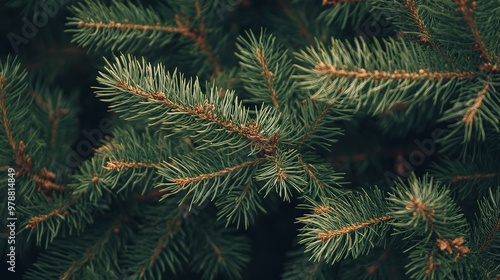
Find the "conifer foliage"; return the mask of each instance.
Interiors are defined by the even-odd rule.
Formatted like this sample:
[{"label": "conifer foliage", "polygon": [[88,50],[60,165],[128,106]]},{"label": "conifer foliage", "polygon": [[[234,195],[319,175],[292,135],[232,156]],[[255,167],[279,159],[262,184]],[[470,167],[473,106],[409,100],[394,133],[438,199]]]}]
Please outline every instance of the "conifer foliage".
[{"label": "conifer foliage", "polygon": [[[24,69],[19,58],[10,55],[0,61],[0,197],[9,192],[8,170],[15,170],[16,250],[18,259],[40,252],[22,275],[29,279],[248,279],[258,243],[248,235],[262,217],[279,211],[279,205],[292,203],[297,209],[295,238],[284,263],[280,263],[282,279],[499,279],[500,271],[500,0],[444,0],[244,1],[240,0],[122,1],[73,0],[65,26],[75,46],[104,57],[93,90],[97,98],[108,105],[112,122],[103,125],[94,147],[78,142],[78,112],[89,114],[92,108],[81,108],[74,96],[48,85]],[[386,141],[416,139],[410,151],[391,150]],[[37,13],[46,2],[27,5],[28,1],[9,1],[11,7],[24,7],[23,13]],[[67,165],[75,148],[93,154],[76,165]],[[396,165],[359,152],[361,145],[396,161]],[[2,233],[7,226],[8,200],[0,200]],[[0,235],[2,256],[9,252],[8,233]],[[376,140],[355,136],[376,130]],[[251,17],[251,11],[260,15],[258,19]]]}]

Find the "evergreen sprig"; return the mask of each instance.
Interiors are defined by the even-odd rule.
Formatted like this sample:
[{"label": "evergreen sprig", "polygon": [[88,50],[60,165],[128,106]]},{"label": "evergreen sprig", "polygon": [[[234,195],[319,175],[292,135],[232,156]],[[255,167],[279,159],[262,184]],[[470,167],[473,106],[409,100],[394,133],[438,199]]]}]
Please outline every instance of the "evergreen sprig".
[{"label": "evergreen sprig", "polygon": [[187,81],[178,73],[168,74],[162,65],[154,67],[144,61],[141,62],[125,55],[115,59],[115,64],[108,63],[107,69],[108,73],[102,73],[98,80],[103,86],[98,88],[97,95],[105,101],[112,103],[111,109],[121,114],[124,118],[132,120],[138,118],[142,119],[153,125],[159,124],[175,132],[194,137],[206,143],[199,148],[210,146],[214,143],[219,146],[227,146],[234,150],[249,148],[255,153],[263,150],[267,152],[274,150],[277,140],[275,136],[279,128],[277,123],[278,113],[270,107],[265,107],[261,110],[256,110],[254,120],[250,117],[248,109],[244,108],[232,92],[228,91],[220,98],[217,88],[211,88],[209,94],[204,95],[198,81]]},{"label": "evergreen sprig", "polygon": [[265,103],[277,108],[292,100],[294,90],[292,77],[293,71],[292,63],[287,53],[285,48],[278,43],[275,43],[276,37],[267,35],[263,29],[258,39],[251,31],[246,34],[248,38],[238,37],[237,42],[237,47],[240,52],[236,54],[240,59],[240,63],[242,70],[240,74],[246,90],[254,97],[248,100],[255,103]]},{"label": "evergreen sprig", "polygon": [[365,192],[360,193],[354,192],[338,196],[337,198],[320,202],[315,202],[311,201],[311,205],[306,207],[310,212],[298,220],[305,226],[301,229],[300,237],[301,237],[300,243],[306,245],[306,252],[312,252],[311,259],[317,262],[322,261],[332,264],[350,256],[356,258],[369,252],[373,247],[383,245],[386,234],[390,228],[390,221],[395,218],[389,214],[383,199],[383,193],[379,189],[375,189],[369,193]]},{"label": "evergreen sprig", "polygon": [[[458,207],[451,197],[448,189],[434,183],[433,179],[426,175],[419,179],[413,174],[408,181],[409,186],[401,187],[401,181],[396,184],[394,192],[388,199],[389,201],[390,215],[394,217],[392,224],[395,228],[395,234],[402,234],[404,239],[418,240],[421,237],[425,242],[429,242],[431,238],[447,239],[464,238],[468,235],[468,223]],[[422,230],[415,231],[415,227]]]},{"label": "evergreen sprig", "polygon": [[202,204],[207,200],[213,200],[231,190],[232,186],[238,186],[248,184],[254,174],[257,170],[259,164],[265,160],[261,158],[249,158],[244,154],[241,153],[229,155],[218,154],[213,152],[198,153],[186,154],[179,158],[174,158],[171,163],[165,163],[159,167],[159,174],[168,181],[159,187],[164,186],[165,198],[178,193],[183,193],[185,199],[189,199],[191,204],[198,205]]},{"label": "evergreen sprig", "polygon": [[367,44],[364,39],[360,38],[351,43],[333,39],[329,48],[318,41],[316,48],[310,47],[296,55],[302,61],[298,68],[301,72],[297,76],[300,86],[313,92],[311,99],[332,103],[336,102],[343,106],[354,105],[358,109],[366,106],[369,112],[373,114],[380,114],[396,103],[415,104],[422,102],[431,101],[434,105],[442,98],[447,99],[456,88],[464,85],[475,76],[474,72],[465,69],[461,70],[453,69],[448,65],[440,63],[440,55],[421,47],[417,44],[399,39],[374,40],[372,44]]}]

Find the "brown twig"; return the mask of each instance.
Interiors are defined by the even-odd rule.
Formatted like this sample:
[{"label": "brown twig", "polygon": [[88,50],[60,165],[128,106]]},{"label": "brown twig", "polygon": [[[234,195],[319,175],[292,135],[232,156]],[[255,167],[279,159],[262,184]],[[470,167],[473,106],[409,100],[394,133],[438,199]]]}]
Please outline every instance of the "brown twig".
[{"label": "brown twig", "polygon": [[482,58],[489,62],[491,61],[491,56],[487,49],[484,41],[481,36],[479,31],[474,23],[475,19],[473,13],[476,7],[476,1],[473,1],[469,6],[469,0],[455,0],[455,2],[459,6],[458,9],[462,14],[469,28],[469,29],[473,36],[476,44],[476,47],[480,50]]},{"label": "brown twig", "polygon": [[490,73],[487,78],[482,89],[478,93],[474,103],[473,106],[468,109],[464,115],[464,116],[461,121],[467,125],[473,124],[474,118],[484,99],[489,88],[491,79],[491,73]]},{"label": "brown twig", "polygon": [[450,183],[456,183],[463,180],[470,180],[485,179],[489,179],[500,175],[500,174],[496,173],[475,173],[477,174],[465,175],[456,175],[450,179]]},{"label": "brown twig", "polygon": [[258,158],[253,160],[249,161],[233,166],[225,168],[224,169],[209,173],[197,175],[198,176],[193,177],[177,178],[173,180],[177,185],[182,186],[189,184],[198,182],[211,179],[217,177],[223,176],[240,169],[257,164],[263,161],[265,159],[261,158]]},{"label": "brown twig", "polygon": [[361,223],[356,223],[342,227],[342,228],[335,230],[329,230],[325,232],[319,232],[317,236],[320,239],[324,242],[328,241],[332,238],[334,238],[359,230],[368,226],[374,225],[379,223],[388,221],[393,219],[395,217],[391,216],[380,216],[382,217],[373,218]]},{"label": "brown twig", "polygon": [[314,214],[319,215],[321,215],[325,213],[331,212],[334,208],[332,206],[326,205],[319,205],[313,209]]},{"label": "brown twig", "polygon": [[108,161],[105,166],[101,167],[104,169],[110,171],[118,170],[123,168],[132,169],[142,168],[153,169],[158,167],[158,164],[150,163],[135,162],[115,161]]},{"label": "brown twig", "polygon": [[59,209],[55,209],[50,212],[46,214],[41,214],[30,218],[29,222],[28,223],[25,227],[26,228],[36,229],[37,228],[39,223],[44,221],[54,216],[58,216],[62,218],[63,217],[67,215],[67,211],[65,210]]},{"label": "brown twig", "polygon": [[324,117],[325,117],[331,108],[335,103],[336,102],[333,102],[328,104],[318,116],[307,132],[301,140],[296,146],[296,148],[298,148],[304,144],[316,129],[319,125]]},{"label": "brown twig", "polygon": [[376,80],[435,80],[444,79],[465,78],[469,79],[475,76],[475,72],[460,71],[458,70],[454,72],[447,71],[439,72],[434,72],[427,70],[421,69],[417,72],[407,72],[404,70],[394,70],[391,74],[391,72],[375,70],[373,71],[369,71],[363,68],[360,68],[356,70],[346,70],[344,65],[340,70],[334,65],[330,65],[320,61],[315,68],[318,74],[323,75],[327,75],[336,78],[345,78],[365,80],[369,79]]},{"label": "brown twig", "polygon": [[273,84],[275,75],[274,73],[270,71],[267,65],[267,60],[264,54],[264,50],[258,49],[256,51],[256,57],[262,69],[260,73],[264,78],[266,82],[266,85],[270,93],[271,99],[274,107],[278,108],[278,100],[276,94],[276,90]]},{"label": "brown twig", "polygon": [[418,27],[421,34],[424,34],[419,36],[419,40],[421,43],[425,43],[430,44],[431,42],[429,38],[430,38],[429,32],[420,18],[418,11],[418,10],[415,4],[415,0],[406,0],[405,4],[406,6],[409,10],[412,17],[412,18]]},{"label": "brown twig", "polygon": [[500,231],[500,218],[497,218],[497,222],[496,224],[491,230],[484,242],[482,243],[477,251],[477,253],[480,253],[486,249],[491,243],[495,237]]}]

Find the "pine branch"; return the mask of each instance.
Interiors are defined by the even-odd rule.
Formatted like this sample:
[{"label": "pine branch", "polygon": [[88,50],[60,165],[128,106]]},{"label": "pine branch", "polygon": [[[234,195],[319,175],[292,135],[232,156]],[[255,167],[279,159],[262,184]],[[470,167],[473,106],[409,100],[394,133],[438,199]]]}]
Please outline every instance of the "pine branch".
[{"label": "pine branch", "polygon": [[300,243],[306,245],[306,252],[311,252],[313,261],[325,261],[329,263],[334,263],[348,256],[355,258],[363,254],[367,254],[370,250],[378,244],[384,243],[385,235],[389,228],[390,223],[392,223],[394,216],[388,215],[384,203],[381,191],[376,189],[369,193],[352,193],[340,195],[332,199],[325,199],[324,197],[322,202],[316,202],[310,201],[311,205],[307,207],[313,212],[300,218],[299,222],[303,223],[304,225],[299,236],[301,237]]},{"label": "pine branch", "polygon": [[462,120],[465,124],[466,125],[471,125],[474,121],[474,116],[475,116],[483,101],[486,97],[486,93],[487,93],[490,86],[491,79],[491,75],[490,73],[486,79],[486,80],[482,89],[478,93],[474,103],[466,112]]},{"label": "pine branch", "polygon": [[[116,1],[109,6],[96,2],[89,2],[86,7],[82,4],[78,7],[71,7],[77,16],[71,19],[70,25],[74,25],[80,29],[72,30],[75,34],[75,41],[84,46],[96,47],[109,46],[113,49],[127,49],[134,50],[135,46],[126,46],[125,41],[130,40],[130,36],[135,36],[137,46],[140,46],[140,41],[145,39],[146,33],[150,33],[150,38],[167,37],[155,47],[160,47],[174,39],[169,35],[178,34],[190,40],[207,59],[212,68],[212,73],[214,77],[218,76],[221,71],[221,67],[208,42],[204,16],[201,12],[201,5],[199,0],[194,0],[194,4],[196,12],[196,16],[200,23],[197,29],[191,27],[188,18],[176,12],[173,16],[175,25],[167,25],[161,24],[160,14],[151,8],[145,9],[140,5],[124,4]],[[112,36],[118,39],[114,42],[106,42],[107,36]],[[143,42],[151,47],[151,43]],[[95,11],[93,14],[89,11]],[[96,37],[94,33],[98,33]]]},{"label": "pine branch", "polygon": [[207,39],[207,33],[205,29],[204,17],[201,12],[201,7],[200,0],[195,0],[195,5],[197,17],[200,19],[199,34],[195,37],[195,41],[197,44],[200,51],[206,55],[209,61],[212,65],[213,70],[212,71],[214,77],[217,77],[220,73],[221,69],[219,64],[213,53],[210,49]]},{"label": "pine branch", "polygon": [[130,231],[125,225],[125,221],[127,217],[119,213],[114,213],[117,217],[112,220],[105,220],[96,227],[88,230],[83,234],[75,237],[75,235],[60,239],[52,244],[52,245],[47,251],[42,253],[35,264],[26,274],[26,279],[31,279],[35,280],[44,279],[109,279],[117,276],[118,266],[117,260],[120,252],[129,239]]},{"label": "pine branch", "polygon": [[157,173],[163,162],[170,162],[172,157],[192,152],[192,147],[181,138],[171,137],[165,138],[163,131],[146,128],[142,130],[133,129],[131,125],[115,127],[113,132],[114,138],[108,138],[103,141],[103,145],[96,150],[95,155],[91,160],[82,164],[78,173],[73,176],[71,186],[75,194],[81,195],[97,204],[101,200],[116,199],[116,196],[126,200],[131,196],[136,196],[138,192],[142,195],[150,193],[157,184],[164,183],[165,179]]},{"label": "pine branch", "polygon": [[237,39],[237,47],[239,52],[236,54],[240,60],[241,70],[240,76],[246,90],[251,93],[253,98],[249,99],[248,102],[262,103],[263,102],[273,106],[279,110],[283,110],[287,103],[292,97],[294,89],[293,82],[291,78],[293,71],[292,63],[284,46],[275,42],[276,38],[270,35],[267,35],[265,31],[261,29],[261,35],[257,38],[252,31],[246,33],[246,38],[239,36]]},{"label": "pine branch", "polygon": [[[154,68],[149,64],[139,62],[130,57],[116,58],[116,65],[107,64],[108,74],[101,73],[101,77],[98,78],[99,82],[105,86],[99,90],[97,95],[114,104],[112,108],[126,116],[132,118],[143,117],[148,123],[159,124],[166,124],[173,123],[179,125],[175,129],[182,133],[190,132],[194,133],[207,143],[215,143],[211,140],[219,139],[223,133],[231,139],[226,142],[236,148],[253,147],[253,151],[261,151],[265,154],[272,154],[278,141],[276,112],[269,108],[265,108],[256,112],[256,120],[250,120],[248,111],[234,98],[232,93],[228,93],[220,98],[213,87],[209,96],[203,94],[197,80],[194,84],[186,81],[175,73],[170,76],[161,65]],[[214,130],[207,130],[206,124],[213,126]],[[138,102],[148,100],[145,111],[145,105]],[[129,98],[130,94],[137,98]],[[140,69],[149,69],[144,72]],[[123,69],[129,69],[126,73]]]},{"label": "pine branch", "polygon": [[155,173],[159,165],[146,163],[140,166],[134,166],[135,162],[131,163],[132,166],[124,166],[120,164],[127,164],[127,162],[120,161],[115,163],[108,161],[108,157],[95,157],[90,160],[82,164],[78,173],[73,175],[71,187],[75,196],[81,196],[85,201],[89,201],[95,203],[104,203],[100,201],[108,201],[104,204],[108,203],[111,198],[120,197],[124,199],[137,192],[137,188],[141,188],[140,193],[145,194],[153,188],[155,183],[162,182],[161,177]]},{"label": "pine branch", "polygon": [[[321,26],[325,24],[327,29],[332,26],[336,26],[335,31],[325,36],[323,35],[325,31],[314,34],[316,38],[326,41],[330,37],[344,37],[342,32],[353,28],[358,35],[365,35],[365,34],[360,27],[364,28],[367,26],[373,26],[386,19],[381,18],[372,8],[373,1],[359,0],[323,0],[322,6],[324,7],[329,6],[325,9],[321,9],[319,15],[313,20],[320,20],[317,25]],[[364,29],[365,33],[369,29]]]},{"label": "pine branch", "polygon": [[409,255],[409,260],[407,272],[408,276],[415,279],[445,279],[451,277],[455,279],[472,279],[476,277],[485,278],[487,271],[492,268],[492,264],[477,258],[477,255],[472,254],[467,246],[464,244],[466,240],[462,237],[450,239],[436,239],[426,244],[419,244],[413,248]]},{"label": "pine branch", "polygon": [[464,85],[478,74],[474,72],[465,70],[451,70],[449,66],[437,63],[441,60],[439,54],[414,43],[410,43],[399,40],[388,40],[368,45],[362,40],[355,40],[354,44],[337,40],[332,40],[332,46],[328,48],[319,42],[316,48],[310,48],[299,53],[298,57],[305,65],[297,66],[303,74],[297,75],[299,85],[305,90],[312,90],[313,94],[310,99],[326,102],[336,102],[340,108],[350,105],[358,109],[365,105],[369,113],[376,114],[386,112],[388,108],[400,103],[422,104],[428,100],[432,100],[435,106],[441,98],[447,99],[454,93],[454,89]]},{"label": "pine branch", "polygon": [[269,70],[267,65],[267,61],[265,56],[264,54],[264,50],[260,49],[256,49],[256,58],[260,65],[263,70],[260,74],[263,76],[266,82],[267,86],[268,89],[271,94],[271,99],[274,107],[278,108],[278,101],[276,95],[276,90],[273,85],[274,75],[274,73]]},{"label": "pine branch", "polygon": [[429,32],[424,24],[420,18],[418,9],[415,4],[415,0],[405,0],[405,4],[409,11],[415,23],[418,27],[420,32],[422,35],[419,36],[419,41],[422,43],[431,44]]},{"label": "pine branch", "polygon": [[336,108],[336,110],[331,110],[335,102],[330,103],[316,102],[310,99],[304,99],[301,103],[297,100],[295,104],[290,104],[282,110],[282,125],[279,133],[281,142],[286,144],[289,148],[305,150],[306,149],[320,150],[318,149],[330,150],[332,146],[337,140],[339,136],[343,134],[341,129],[336,124],[343,120],[349,120],[349,114],[354,110],[350,109]]},{"label": "pine branch", "polygon": [[215,202],[215,204],[219,210],[217,214],[218,220],[222,219],[226,219],[226,227],[233,223],[234,223],[238,229],[243,223],[245,229],[248,229],[259,213],[266,213],[266,209],[264,208],[262,196],[258,193],[257,189],[258,187],[253,182],[249,182],[242,186],[234,187],[224,196],[220,196]]},{"label": "pine branch", "polygon": [[189,217],[189,208],[184,205],[178,206],[175,200],[171,200],[159,204],[143,205],[140,215],[145,221],[144,225],[134,237],[134,242],[128,248],[128,254],[123,256],[121,264],[125,267],[129,276],[135,278],[151,278],[155,279],[159,278],[167,272],[175,274],[188,260],[189,250],[187,246],[188,242],[184,228]]},{"label": "pine branch", "polygon": [[92,262],[97,254],[101,252],[102,248],[108,241],[111,237],[111,235],[115,233],[116,224],[112,224],[99,240],[86,250],[84,254],[77,260],[72,262],[71,266],[58,278],[61,280],[68,280],[72,279],[77,272],[81,270],[87,265]]},{"label": "pine branch", "polygon": [[336,102],[333,102],[328,104],[318,116],[308,130],[304,136],[296,146],[295,148],[297,149],[301,146],[308,140],[312,133],[316,130],[323,119],[327,113],[328,113],[335,103]]},{"label": "pine branch", "polygon": [[487,62],[491,62],[491,56],[490,52],[486,48],[485,43],[480,33],[475,24],[475,19],[473,14],[477,4],[475,1],[470,3],[469,4],[469,0],[454,0],[457,5],[459,6],[458,9],[462,14],[472,35],[473,35],[476,45],[476,47],[480,50],[481,54],[481,58],[485,59]]},{"label": "pine branch", "polygon": [[161,253],[169,239],[171,239],[176,235],[180,228],[182,224],[182,211],[179,211],[173,218],[167,221],[164,233],[158,240],[157,244],[154,248],[149,259],[144,266],[139,272],[139,276],[143,278],[147,270],[151,270],[152,266],[155,265]]},{"label": "pine branch", "polygon": [[72,231],[80,232],[84,229],[86,225],[92,223],[91,212],[101,210],[107,207],[102,205],[86,205],[82,198],[77,196],[73,197],[55,195],[50,198],[42,194],[31,195],[29,202],[20,206],[20,211],[27,218],[22,222],[23,229],[30,230],[30,234],[35,234],[37,246],[43,244],[47,248],[50,243],[65,229]]},{"label": "pine branch", "polygon": [[181,201],[188,199],[194,204],[200,205],[208,199],[212,200],[223,194],[227,187],[229,187],[248,184],[253,174],[266,159],[262,158],[254,158],[249,161],[247,156],[240,153],[232,155],[224,155],[212,152],[208,153],[202,152],[185,155],[181,157],[172,159],[172,163],[165,162],[159,169],[159,174],[165,178],[167,182],[160,185],[165,187],[163,191],[167,191],[166,197],[181,193],[183,197]]},{"label": "pine branch", "polygon": [[224,228],[222,224],[208,219],[205,216],[204,221],[199,221],[192,229],[191,245],[192,257],[190,261],[190,265],[194,271],[201,274],[201,279],[217,279],[224,275],[231,279],[238,279],[242,277],[241,273],[244,266],[248,263],[249,259],[246,255],[250,249],[248,241],[244,236],[239,235],[232,229],[228,228]]},{"label": "pine branch", "polygon": [[31,217],[29,221],[25,227],[27,229],[36,229],[38,226],[38,224],[46,220],[55,216],[62,218],[67,215],[67,211],[62,209],[55,209],[50,212],[45,214],[40,214],[36,216],[32,217]]},{"label": "pine branch", "polygon": [[[488,190],[499,186],[500,182],[500,169],[496,164],[499,152],[495,149],[492,149],[493,146],[486,142],[480,150],[474,152],[474,158],[470,153],[460,161],[456,161],[446,156],[441,157],[440,161],[433,163],[430,167],[433,177],[443,182],[452,184],[450,189],[458,194],[459,200],[468,200],[481,197],[488,194]],[[498,137],[492,135],[492,141]]]},{"label": "pine branch", "polygon": [[7,93],[5,89],[7,85],[8,79],[0,74],[0,109],[2,113],[3,125],[7,140],[13,153],[17,171],[15,175],[19,177],[29,173],[32,163],[31,159],[25,152],[25,144],[21,139],[18,144],[14,139],[14,133],[11,127],[8,115],[8,111],[6,101],[7,97]]},{"label": "pine branch", "polygon": [[[396,218],[393,223],[397,234],[403,234],[404,238],[413,240],[414,244],[418,244],[418,240],[425,240],[425,242],[429,242],[431,238],[448,239],[452,240],[458,237],[464,237],[468,236],[467,231],[469,226],[463,214],[460,213],[458,206],[452,199],[450,195],[450,191],[434,182],[433,178],[426,174],[420,181],[413,173],[408,180],[409,187],[404,186],[401,181],[397,183],[394,194],[389,197],[391,211],[388,213]],[[415,228],[420,228],[416,232]]]},{"label": "pine branch", "polygon": [[[64,102],[62,91],[27,90],[26,72],[19,71],[19,63],[9,58],[0,68],[0,172],[15,167],[17,178],[10,172],[8,182],[16,180],[16,191],[2,179],[1,191],[9,187],[9,197],[14,196],[21,229],[15,249],[22,254],[33,252],[32,242],[47,248],[25,276],[29,279],[161,279],[183,271],[177,278],[194,275],[203,279],[240,278],[251,257],[249,239],[231,227],[249,226],[278,199],[307,204],[307,213],[300,218],[299,243],[303,245],[286,268],[285,279],[376,278],[400,278],[399,269],[414,279],[462,279],[491,278],[499,275],[498,254],[500,247],[500,172],[498,168],[499,94],[498,1],[433,0],[326,0],[313,2],[276,0],[273,4],[285,21],[277,20],[273,32],[287,34],[279,44],[274,36],[249,32],[237,41],[238,66],[227,54],[227,39],[255,21],[227,21],[222,14],[232,13],[237,5],[260,9],[265,1],[250,5],[234,0],[210,1],[168,1],[155,7],[143,7],[139,2],[85,0],[71,8],[76,16],[69,19],[75,42],[84,47],[139,53],[203,77],[209,72],[215,80],[202,86],[196,78],[186,80],[183,75],[129,56],[116,57],[99,75],[96,95],[129,124],[114,119],[113,139],[106,135],[99,146],[92,141],[94,156],[74,169],[53,170],[73,155],[72,142],[75,138],[76,107]],[[361,186],[359,191],[341,189],[341,175],[332,169],[330,150],[345,126],[350,140],[359,138],[358,130],[371,134],[367,141],[413,140],[438,122],[450,125],[447,134],[417,142],[409,149],[372,147],[375,154],[396,157],[398,174],[407,176],[402,154],[407,154],[413,167],[425,171],[429,159],[442,158],[434,177],[413,175],[383,190]],[[352,155],[361,171],[359,181],[368,183],[392,161],[381,161],[374,166],[369,151]],[[477,196],[480,211],[471,226],[464,214]],[[417,40],[392,39],[393,25]],[[299,50],[292,57],[289,51],[316,37],[318,45]],[[250,95],[245,104],[262,104],[261,108],[247,108],[229,87],[238,89],[239,97]],[[73,54],[75,49],[48,48],[46,54]],[[18,6],[41,7],[26,0],[8,0]],[[352,27],[358,34],[368,30],[371,35],[352,38]],[[453,189],[458,191],[463,204],[459,205]],[[451,147],[461,149],[459,161]],[[6,204],[0,201],[0,213],[5,214]],[[329,37],[347,40],[332,39],[330,46],[322,43]],[[9,231],[2,230],[0,238],[9,237]],[[339,161],[348,161],[348,156],[338,156]],[[221,63],[235,66],[225,70]],[[392,251],[396,247],[408,255]],[[439,143],[444,149],[435,153]],[[81,141],[74,146],[85,148]]]},{"label": "pine branch", "polygon": [[92,22],[78,21],[78,28],[107,29],[114,29],[129,30],[133,29],[137,30],[146,31],[150,30],[155,31],[159,31],[173,33],[179,33],[189,37],[190,33],[186,32],[186,26],[183,25],[179,26],[163,26],[158,24],[156,25],[150,25],[131,23],[123,23],[112,21],[108,23],[98,22]]},{"label": "pine branch", "polygon": [[[31,98],[23,98],[27,85],[24,81],[26,78],[26,71],[20,71],[20,66],[16,59],[11,59],[9,56],[4,64],[0,63],[0,108],[2,128],[5,134],[7,144],[10,148],[13,158],[4,160],[10,161],[14,159],[15,168],[17,177],[26,177],[33,181],[38,189],[49,195],[55,190],[60,191],[64,190],[65,187],[55,182],[56,177],[54,173],[44,168],[37,172],[31,168],[35,165],[30,154],[35,152],[42,145],[37,140],[38,134],[30,131],[26,129],[15,132],[12,127],[24,122],[25,127],[32,125],[28,116],[31,112],[33,103]],[[26,187],[21,190],[31,193]],[[28,147],[27,143],[33,147]]]},{"label": "pine branch", "polygon": [[50,194],[54,191],[63,191],[65,190],[65,186],[60,184],[55,183],[56,179],[56,175],[54,172],[50,171],[45,168],[44,168],[37,174],[36,174],[29,172],[29,176],[36,184],[38,191],[42,191],[46,194]]},{"label": "pine branch", "polygon": [[500,247],[500,210],[497,203],[500,201],[500,191],[498,187],[489,188],[489,193],[479,201],[479,215],[476,215],[473,231],[471,235],[474,240],[476,250],[475,251],[481,259],[492,257],[497,260],[497,254]]},{"label": "pine branch", "polygon": [[275,155],[269,157],[268,160],[263,163],[256,172],[255,179],[264,183],[264,184],[259,191],[264,191],[264,197],[268,195],[271,191],[275,190],[282,199],[286,201],[290,201],[290,199],[293,195],[292,191],[294,190],[300,194],[304,193],[304,187],[306,184],[304,171],[298,162],[299,153],[295,150],[287,150],[283,151],[277,148]]},{"label": "pine branch", "polygon": [[500,78],[493,74],[480,73],[474,82],[463,88],[459,92],[453,103],[452,107],[445,111],[443,116],[439,121],[452,122],[449,126],[450,130],[444,138],[445,148],[449,150],[455,141],[466,142],[465,146],[462,144],[464,151],[468,150],[471,140],[477,140],[481,142],[485,142],[488,136],[486,131],[491,131],[495,133],[500,131],[499,121],[500,111],[500,95],[496,87]]},{"label": "pine branch", "polygon": [[495,237],[500,231],[500,216],[497,220],[497,223],[496,223],[494,228],[492,228],[486,239],[484,241],[479,247],[477,251],[477,253],[480,253],[486,249],[493,241]]},{"label": "pine branch", "polygon": [[298,162],[303,170],[305,171],[307,184],[303,189],[303,196],[314,200],[326,197],[335,197],[344,193],[342,186],[343,174],[333,172],[331,165],[325,163],[321,160],[310,155],[304,155],[299,153],[298,158]]},{"label": "pine branch", "polygon": [[425,264],[426,270],[425,268],[425,272],[426,276],[430,276],[436,269],[437,271],[438,266],[433,260],[435,252],[435,249],[432,249],[430,253],[428,254],[427,261]]},{"label": "pine branch", "polygon": [[299,154],[298,159],[298,161],[311,179],[313,179],[317,184],[322,186],[326,186],[326,184],[320,180],[319,179],[314,173],[312,170],[315,169],[314,165],[310,164],[306,164],[303,159],[301,154]]}]

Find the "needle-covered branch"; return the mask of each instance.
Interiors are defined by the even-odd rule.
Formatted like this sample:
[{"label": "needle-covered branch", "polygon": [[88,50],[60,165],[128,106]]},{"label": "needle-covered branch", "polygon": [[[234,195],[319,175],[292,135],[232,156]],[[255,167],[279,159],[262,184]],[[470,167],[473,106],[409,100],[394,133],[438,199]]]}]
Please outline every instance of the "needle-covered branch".
[{"label": "needle-covered branch", "polygon": [[245,89],[252,94],[252,98],[248,101],[254,102],[258,104],[263,102],[277,108],[282,108],[286,102],[293,100],[292,98],[294,89],[292,77],[293,73],[293,69],[291,60],[285,48],[280,44],[275,42],[276,38],[267,34],[262,30],[258,39],[253,32],[247,32],[246,37],[238,37],[237,42],[237,47],[239,51],[237,54],[240,60],[240,64],[242,68],[241,78],[245,85]]},{"label": "needle-covered branch", "polygon": [[297,66],[300,72],[297,76],[299,87],[313,92],[311,99],[332,103],[334,102],[341,107],[351,104],[359,109],[365,107],[371,114],[381,114],[391,106],[398,103],[407,103],[416,104],[422,102],[431,102],[435,104],[442,98],[448,98],[458,87],[466,85],[475,76],[475,72],[465,69],[452,69],[447,65],[440,62],[441,58],[438,54],[422,47],[418,44],[395,39],[391,39],[380,41],[374,40],[373,44],[368,45],[363,39],[357,39],[352,43],[332,39],[330,47],[318,42],[317,47],[311,47],[297,53],[301,63]]},{"label": "needle-covered branch", "polygon": [[408,180],[408,186],[405,186],[402,181],[399,181],[394,188],[394,193],[390,194],[389,201],[390,214],[395,218],[392,224],[395,228],[395,233],[402,235],[404,239],[411,239],[414,244],[418,244],[420,239],[423,242],[432,242],[434,238],[443,239],[468,238],[469,234],[469,225],[457,204],[452,198],[449,190],[438,182],[434,182],[433,178],[425,174],[422,179],[418,179],[413,173]]},{"label": "needle-covered branch", "polygon": [[160,125],[165,128],[171,129],[175,132],[195,137],[195,140],[204,142],[201,148],[209,146],[224,146],[237,150],[246,148],[256,152],[272,153],[278,140],[277,133],[279,129],[277,110],[267,107],[255,112],[255,119],[251,118],[248,110],[234,97],[234,93],[229,91],[221,98],[216,88],[212,87],[207,94],[203,93],[198,81],[187,81],[178,73],[169,74],[162,65],[155,66],[131,57],[122,56],[116,59],[114,64],[108,63],[107,73],[102,73],[98,80],[102,86],[98,88],[97,95],[104,101],[112,103],[110,108],[119,113],[126,119],[141,119],[152,125]]},{"label": "needle-covered branch", "polygon": [[361,193],[352,193],[340,195],[336,198],[319,202],[312,202],[308,208],[310,212],[298,220],[305,226],[300,231],[300,243],[306,245],[306,252],[311,252],[313,261],[324,261],[332,264],[350,256],[356,258],[361,255],[367,254],[373,247],[383,244],[387,233],[390,228],[390,222],[395,218],[388,214],[382,191],[375,189],[369,193],[365,192]]},{"label": "needle-covered branch", "polygon": [[159,174],[165,178],[167,182],[160,185],[165,193],[165,198],[180,193],[183,197],[182,201],[188,200],[191,205],[199,205],[208,200],[212,201],[216,198],[226,194],[227,190],[231,191],[233,187],[243,185],[250,181],[259,167],[266,159],[262,158],[248,158],[247,155],[240,153],[230,155],[226,155],[212,152],[197,152],[173,158],[171,162],[166,162],[159,167]]}]

